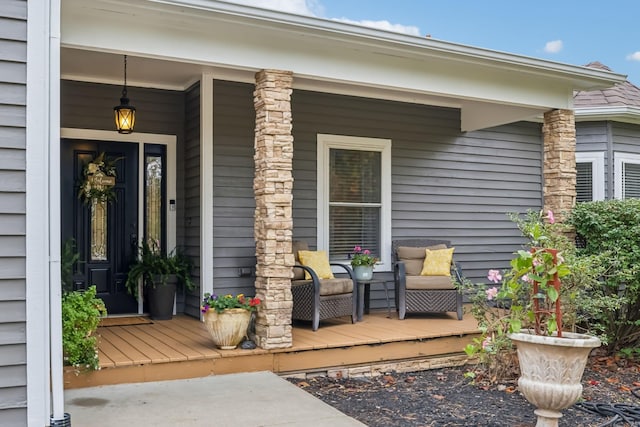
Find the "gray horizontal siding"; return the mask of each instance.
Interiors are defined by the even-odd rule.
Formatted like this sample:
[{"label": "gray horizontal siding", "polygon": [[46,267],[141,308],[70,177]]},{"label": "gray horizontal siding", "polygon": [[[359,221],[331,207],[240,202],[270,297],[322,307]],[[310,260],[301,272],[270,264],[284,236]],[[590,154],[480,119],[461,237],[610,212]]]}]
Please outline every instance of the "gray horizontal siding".
[{"label": "gray horizontal siding", "polygon": [[598,122],[580,122],[576,123],[576,152],[584,153],[591,152],[604,153],[604,184],[605,198],[609,199],[613,197],[613,187],[610,182],[613,176],[612,174],[613,164],[611,157],[612,144],[610,132],[611,123],[600,121]]},{"label": "gray horizontal siding", "polygon": [[636,125],[623,123],[612,123],[612,129],[613,147],[614,151],[636,154],[640,154],[640,125]]},{"label": "gray horizontal siding", "polygon": [[[485,281],[488,268],[504,268],[522,241],[516,228],[507,217],[507,212],[523,212],[528,208],[539,209],[541,205],[541,147],[540,124],[521,123],[480,131],[464,133],[459,131],[460,115],[459,110],[300,91],[295,91],[293,97],[294,167],[294,237],[308,241],[314,247],[316,243],[316,139],[318,133],[337,134],[392,139],[392,239],[427,237],[449,239],[456,247],[456,258],[463,266],[468,277],[475,281]],[[378,307],[384,306],[382,289],[376,289],[373,294]],[[388,273],[386,279],[393,280]]]},{"label": "gray horizontal siding", "polygon": [[[184,211],[185,162],[184,139],[185,96],[184,92],[132,87],[128,87],[128,97],[137,110],[136,127],[136,132],[172,135],[176,135],[177,139],[177,198],[176,202],[177,234],[177,246],[181,248],[184,244],[185,233],[183,225],[185,216]],[[114,126],[113,117],[113,107],[118,104],[122,89],[122,86],[70,81],[61,81],[61,121],[62,127],[86,129],[113,130]],[[182,295],[178,295],[177,304],[177,311],[181,313],[184,309],[184,299]]]},{"label": "gray horizontal siding", "polygon": [[200,291],[200,182],[200,85],[196,84],[187,91],[185,97],[185,142],[183,155],[185,168],[184,173],[184,198],[185,213],[183,234],[186,253],[195,261],[193,279],[197,287],[187,295],[185,303],[185,312],[195,317],[199,317]]},{"label": "gray horizontal siding", "polygon": [[253,232],[255,205],[253,186],[254,166],[254,139],[255,117],[253,102],[254,85],[218,81],[214,83],[214,137],[213,216],[214,234],[213,243],[214,289],[221,293],[243,293],[254,295],[254,277],[239,277],[239,268],[255,268],[255,242]]},{"label": "gray horizontal siding", "polygon": [[27,424],[26,379],[26,291],[25,279],[26,263],[25,257],[26,227],[25,209],[26,199],[26,97],[27,7],[26,1],[4,0],[0,9],[0,425],[22,426]]}]

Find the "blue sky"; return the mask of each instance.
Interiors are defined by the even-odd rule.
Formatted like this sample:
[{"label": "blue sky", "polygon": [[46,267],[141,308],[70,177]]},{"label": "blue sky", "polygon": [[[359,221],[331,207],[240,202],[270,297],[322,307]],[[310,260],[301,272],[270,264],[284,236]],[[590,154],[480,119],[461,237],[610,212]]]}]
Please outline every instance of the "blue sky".
[{"label": "blue sky", "polygon": [[628,75],[628,80],[640,87],[640,0],[536,0],[284,0],[226,0],[262,7],[367,25],[447,41],[577,65],[584,65],[593,61],[599,61],[619,73]]}]

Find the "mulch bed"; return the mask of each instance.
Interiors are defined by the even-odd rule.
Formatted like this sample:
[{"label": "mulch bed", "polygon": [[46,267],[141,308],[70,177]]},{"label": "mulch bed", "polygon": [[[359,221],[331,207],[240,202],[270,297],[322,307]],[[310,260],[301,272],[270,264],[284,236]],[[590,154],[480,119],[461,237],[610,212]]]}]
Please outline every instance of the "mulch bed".
[{"label": "mulch bed", "polygon": [[[290,381],[333,407],[371,427],[424,426],[451,427],[456,426],[531,427],[536,423],[535,409],[518,391],[516,381],[493,385],[472,384],[464,375],[472,366],[463,366],[411,373],[392,373],[372,378],[335,379],[326,377],[317,377],[304,380],[294,379]],[[574,406],[564,411],[559,426],[583,427],[608,426],[640,426],[640,363],[616,357],[592,356],[583,376],[583,403],[592,406],[597,403],[625,405],[636,420],[628,422],[616,421],[613,414],[603,415],[586,411]]]}]

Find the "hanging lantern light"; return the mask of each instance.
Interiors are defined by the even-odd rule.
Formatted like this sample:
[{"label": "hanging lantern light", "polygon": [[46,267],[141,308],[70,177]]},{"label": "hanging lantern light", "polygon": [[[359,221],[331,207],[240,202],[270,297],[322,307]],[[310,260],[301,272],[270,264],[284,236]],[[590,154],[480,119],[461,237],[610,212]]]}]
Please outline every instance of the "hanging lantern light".
[{"label": "hanging lantern light", "polygon": [[133,132],[135,123],[135,112],[136,110],[134,106],[129,105],[129,100],[127,96],[127,57],[125,54],[124,59],[124,86],[122,92],[122,96],[120,99],[120,105],[114,107],[115,122],[117,131],[122,134],[129,134]]}]

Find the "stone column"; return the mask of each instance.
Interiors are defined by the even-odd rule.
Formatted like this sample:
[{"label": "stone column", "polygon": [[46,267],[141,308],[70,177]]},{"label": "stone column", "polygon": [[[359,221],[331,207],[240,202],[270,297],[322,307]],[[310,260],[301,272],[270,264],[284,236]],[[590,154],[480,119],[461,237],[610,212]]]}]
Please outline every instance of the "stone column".
[{"label": "stone column", "polygon": [[544,211],[552,210],[558,221],[563,221],[575,204],[576,196],[576,159],[575,155],[576,139],[574,114],[573,110],[560,109],[550,111],[544,114],[543,134],[544,138],[543,194],[544,198]]},{"label": "stone column", "polygon": [[292,168],[293,150],[292,121],[290,100],[292,91],[292,72],[269,70],[262,70],[256,74],[256,88],[254,94],[254,103],[256,114],[254,157],[255,166],[254,191],[256,204],[254,232],[257,262],[256,269],[256,296],[263,301],[256,318],[256,344],[262,348],[269,349],[292,347],[292,332],[291,321],[292,305],[291,282],[294,259],[292,252],[292,189],[293,185]]}]

